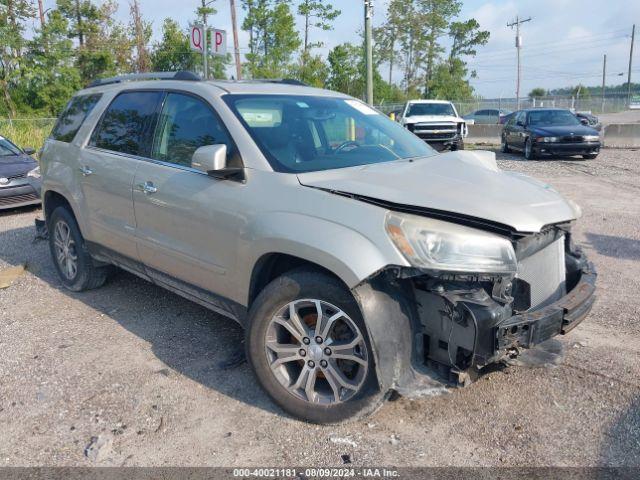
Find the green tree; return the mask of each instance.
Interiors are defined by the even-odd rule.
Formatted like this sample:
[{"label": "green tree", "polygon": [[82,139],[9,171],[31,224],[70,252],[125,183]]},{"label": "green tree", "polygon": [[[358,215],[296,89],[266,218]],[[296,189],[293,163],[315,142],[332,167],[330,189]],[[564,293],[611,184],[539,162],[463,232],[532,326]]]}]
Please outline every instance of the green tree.
[{"label": "green tree", "polygon": [[449,57],[450,61],[463,56],[475,56],[477,52],[476,48],[487,44],[490,36],[490,32],[480,30],[480,25],[475,19],[471,19],[464,22],[451,22],[449,29],[449,36],[452,40],[452,44]]},{"label": "green tree", "polygon": [[531,99],[536,98],[543,97],[547,94],[545,89],[540,87],[535,87],[537,88],[534,88],[529,92],[528,97]]},{"label": "green tree", "polygon": [[52,10],[48,15],[44,28],[29,42],[24,61],[24,75],[16,92],[16,96],[22,106],[23,112],[27,110],[44,113],[50,116],[57,116],[61,111],[69,99],[82,85],[80,74],[74,63],[73,43],[68,36],[68,21],[59,10]]},{"label": "green tree", "polygon": [[333,48],[328,54],[329,74],[327,85],[328,88],[354,96],[361,97],[363,93],[363,79],[358,65],[363,62],[363,53],[361,48],[349,43],[344,43]]},{"label": "green tree", "polygon": [[313,27],[326,31],[333,30],[332,22],[341,14],[341,11],[336,9],[330,4],[322,1],[314,0],[302,0],[298,6],[298,14],[304,18],[304,33],[303,52],[308,53],[311,48],[315,46],[321,46],[321,43],[314,44],[310,43],[310,29]]},{"label": "green tree", "polygon": [[19,70],[23,52],[26,42],[23,35],[24,31],[24,22],[35,14],[31,4],[28,0],[0,0],[0,88],[2,95],[0,102],[0,109],[15,116],[16,112],[16,106],[11,96],[11,90],[19,81]]},{"label": "green tree", "polygon": [[56,7],[67,20],[69,23],[69,34],[70,38],[77,38],[80,46],[81,47],[85,46],[86,37],[91,34],[95,34],[98,29],[98,22],[100,18],[100,8],[94,4],[91,0],[57,0]]},{"label": "green tree", "polygon": [[296,69],[291,63],[294,54],[301,44],[300,38],[295,27],[295,20],[287,1],[283,0],[273,2],[269,0],[257,0],[251,8],[243,24],[243,29],[250,31],[250,53],[246,55],[249,74],[254,78],[283,78]]},{"label": "green tree", "polygon": [[178,23],[170,18],[166,18],[162,26],[162,39],[158,42],[154,44],[151,56],[151,63],[153,71],[171,71],[194,70],[196,61],[200,61],[200,55],[194,54],[190,48],[188,35],[182,31]]},{"label": "green tree", "polygon": [[132,42],[136,50],[136,56],[132,60],[134,72],[148,72],[151,64],[149,51],[147,47],[152,35],[152,30],[151,23],[144,20],[138,0],[130,0],[130,10],[131,18],[129,26],[130,34],[132,38]]},{"label": "green tree", "polygon": [[417,16],[422,25],[422,30],[421,34],[424,39],[426,46],[424,53],[425,83],[427,86],[427,93],[436,63],[444,51],[444,48],[440,42],[441,38],[446,34],[450,26],[452,19],[458,15],[462,5],[460,0],[417,0]]},{"label": "green tree", "polygon": [[428,90],[428,98],[463,101],[467,101],[473,99],[473,89],[466,78],[468,74],[465,63],[457,57],[449,62],[442,62],[436,65],[434,72],[427,86]]},{"label": "green tree", "polygon": [[375,56],[378,60],[378,64],[385,62],[389,64],[388,83],[392,84],[394,66],[396,61],[400,54],[397,48],[399,32],[403,31],[403,16],[404,0],[392,0],[389,4],[384,22],[382,26],[374,28],[373,32],[374,44],[374,52]]}]

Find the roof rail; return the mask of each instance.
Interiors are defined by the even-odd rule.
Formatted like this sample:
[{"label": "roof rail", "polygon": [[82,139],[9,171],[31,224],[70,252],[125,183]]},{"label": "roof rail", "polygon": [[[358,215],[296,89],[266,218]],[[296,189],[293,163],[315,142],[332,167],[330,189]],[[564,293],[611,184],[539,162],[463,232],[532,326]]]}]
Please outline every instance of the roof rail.
[{"label": "roof rail", "polygon": [[238,80],[234,79],[228,80],[222,80],[224,81],[236,83],[266,83],[283,84],[299,86],[309,86],[308,84],[299,80],[295,79],[286,79],[288,78],[280,79],[257,78],[255,79],[246,79]]},{"label": "roof rail", "polygon": [[131,74],[95,80],[88,85],[88,88],[126,82],[148,80],[172,80],[195,81],[202,81],[199,75],[189,71],[180,71],[176,72],[153,72],[147,73]]}]

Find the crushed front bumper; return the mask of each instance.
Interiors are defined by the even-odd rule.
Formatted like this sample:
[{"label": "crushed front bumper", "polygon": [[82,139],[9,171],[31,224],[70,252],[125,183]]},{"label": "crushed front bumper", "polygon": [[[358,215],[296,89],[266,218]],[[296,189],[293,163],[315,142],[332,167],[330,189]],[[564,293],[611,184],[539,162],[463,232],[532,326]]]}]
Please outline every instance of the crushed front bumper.
[{"label": "crushed front bumper", "polygon": [[530,348],[560,334],[565,334],[577,326],[589,314],[595,299],[596,273],[594,267],[579,250],[566,253],[567,275],[567,294],[550,305],[520,313],[514,312],[512,303],[505,303],[488,293],[486,280],[480,277],[466,281],[421,276],[398,269],[387,269],[353,289],[365,319],[375,356],[379,383],[383,390],[393,389],[406,396],[428,395],[441,390],[445,387],[466,385],[479,376],[485,366],[511,358],[522,349]]},{"label": "crushed front bumper", "polygon": [[535,311],[515,315],[498,325],[496,334],[497,346],[500,349],[515,347],[529,348],[541,343],[559,334],[566,334],[578,325],[589,313],[595,300],[595,285],[597,276],[593,264],[587,263],[585,267],[581,272],[581,277],[577,285],[564,297],[552,304]]}]

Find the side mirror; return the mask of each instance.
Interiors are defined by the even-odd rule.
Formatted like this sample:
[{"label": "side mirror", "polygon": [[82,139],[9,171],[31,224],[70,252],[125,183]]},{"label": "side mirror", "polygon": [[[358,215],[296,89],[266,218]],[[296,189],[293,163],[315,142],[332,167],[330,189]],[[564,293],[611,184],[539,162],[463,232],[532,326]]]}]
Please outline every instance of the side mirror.
[{"label": "side mirror", "polygon": [[30,147],[25,147],[23,150],[23,152],[27,155],[32,155],[36,153],[36,151],[34,148]]},{"label": "side mirror", "polygon": [[192,159],[192,167],[206,173],[213,171],[218,171],[226,168],[226,163],[227,147],[223,144],[219,144],[217,145],[211,145],[198,148],[194,153]]},{"label": "side mirror", "polygon": [[192,156],[192,167],[205,173],[212,177],[222,179],[231,179],[245,181],[244,168],[231,168],[227,167],[227,146],[223,144],[204,146],[197,149]]}]

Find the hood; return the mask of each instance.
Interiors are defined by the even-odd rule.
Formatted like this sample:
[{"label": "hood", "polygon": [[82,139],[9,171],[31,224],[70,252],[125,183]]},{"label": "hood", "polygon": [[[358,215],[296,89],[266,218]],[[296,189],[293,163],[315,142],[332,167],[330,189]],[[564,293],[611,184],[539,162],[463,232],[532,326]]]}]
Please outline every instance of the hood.
[{"label": "hood", "polygon": [[0,178],[5,177],[12,177],[24,174],[38,166],[37,162],[32,158],[24,153],[23,155],[5,156],[0,156]]},{"label": "hood", "polygon": [[581,136],[590,135],[599,135],[599,132],[593,128],[583,125],[568,125],[566,126],[548,126],[544,127],[530,126],[529,130],[537,135],[548,136],[562,136],[577,135]]},{"label": "hood", "polygon": [[465,121],[463,119],[455,116],[435,115],[414,115],[416,116],[405,117],[405,123],[426,123],[431,122],[435,123],[440,122],[452,122],[457,123]]},{"label": "hood", "polygon": [[538,232],[546,225],[574,220],[577,214],[570,204],[550,186],[521,174],[499,170],[497,166],[494,153],[478,151],[457,151],[416,159],[381,163],[363,166],[297,174],[302,185],[367,197],[396,204],[436,210],[486,220],[508,226],[516,231],[526,233]]}]

